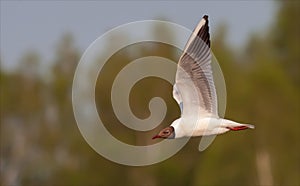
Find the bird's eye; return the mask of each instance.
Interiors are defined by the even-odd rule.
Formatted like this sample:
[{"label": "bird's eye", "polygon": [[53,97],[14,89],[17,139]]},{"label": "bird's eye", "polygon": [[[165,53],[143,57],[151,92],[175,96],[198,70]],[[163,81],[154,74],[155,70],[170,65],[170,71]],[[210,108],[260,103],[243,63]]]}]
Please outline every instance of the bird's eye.
[{"label": "bird's eye", "polygon": [[164,131],[163,134],[168,134],[170,132],[168,131]]}]

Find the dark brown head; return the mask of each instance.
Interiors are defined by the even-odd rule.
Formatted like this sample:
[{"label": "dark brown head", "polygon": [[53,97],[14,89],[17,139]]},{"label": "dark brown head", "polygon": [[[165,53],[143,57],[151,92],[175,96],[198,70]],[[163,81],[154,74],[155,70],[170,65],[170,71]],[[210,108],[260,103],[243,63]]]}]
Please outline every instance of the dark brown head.
[{"label": "dark brown head", "polygon": [[175,137],[175,135],[174,128],[172,126],[168,126],[170,127],[167,127],[163,129],[158,133],[160,134],[158,134],[151,139],[161,138],[165,138],[164,139],[168,138],[170,139]]}]

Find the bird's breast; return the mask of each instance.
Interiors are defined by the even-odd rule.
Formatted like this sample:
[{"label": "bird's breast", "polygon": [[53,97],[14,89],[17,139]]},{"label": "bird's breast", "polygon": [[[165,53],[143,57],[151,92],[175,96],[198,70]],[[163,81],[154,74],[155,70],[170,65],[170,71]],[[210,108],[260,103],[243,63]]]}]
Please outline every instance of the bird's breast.
[{"label": "bird's breast", "polygon": [[212,134],[213,131],[220,126],[221,122],[221,120],[217,118],[212,118],[208,117],[206,118],[187,118],[183,119],[181,124],[183,128],[183,129],[186,133],[186,136],[199,136],[208,135]]}]

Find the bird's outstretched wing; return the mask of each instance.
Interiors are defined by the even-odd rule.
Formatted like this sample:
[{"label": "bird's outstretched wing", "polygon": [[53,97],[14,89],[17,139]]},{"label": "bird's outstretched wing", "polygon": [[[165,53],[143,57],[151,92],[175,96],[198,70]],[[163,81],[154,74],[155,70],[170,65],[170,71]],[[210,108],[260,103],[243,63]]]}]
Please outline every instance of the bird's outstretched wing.
[{"label": "bird's outstretched wing", "polygon": [[[173,87],[173,96],[181,108],[182,116],[186,116],[191,115],[195,109],[200,109],[200,117],[205,117],[206,115],[210,115],[218,116],[217,109],[217,99],[215,87],[213,79],[211,64],[210,39],[209,29],[208,22],[208,17],[206,14],[201,20],[193,32],[188,41],[186,45],[183,53],[179,60],[178,66],[176,74],[176,81]],[[195,88],[190,87],[192,81]],[[195,100],[199,100],[196,104]]]}]

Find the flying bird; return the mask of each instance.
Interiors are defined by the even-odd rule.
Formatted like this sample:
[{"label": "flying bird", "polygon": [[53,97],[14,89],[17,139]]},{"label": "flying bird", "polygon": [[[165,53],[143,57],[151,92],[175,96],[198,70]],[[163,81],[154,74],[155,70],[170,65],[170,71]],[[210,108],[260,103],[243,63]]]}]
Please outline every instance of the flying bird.
[{"label": "flying bird", "polygon": [[203,136],[215,135],[222,134],[229,131],[235,131],[247,129],[254,129],[254,126],[249,124],[243,124],[226,119],[220,118],[218,114],[216,89],[214,84],[211,63],[210,38],[208,22],[208,16],[204,15],[190,37],[179,60],[176,74],[175,83],[173,87],[173,97],[178,104],[181,110],[181,117],[173,121],[171,125],[163,129],[156,135],[152,139],[160,138],[169,139],[186,137]]}]

